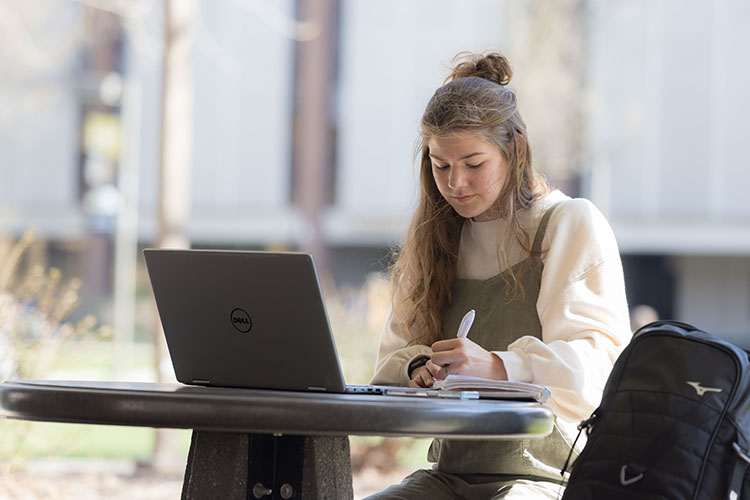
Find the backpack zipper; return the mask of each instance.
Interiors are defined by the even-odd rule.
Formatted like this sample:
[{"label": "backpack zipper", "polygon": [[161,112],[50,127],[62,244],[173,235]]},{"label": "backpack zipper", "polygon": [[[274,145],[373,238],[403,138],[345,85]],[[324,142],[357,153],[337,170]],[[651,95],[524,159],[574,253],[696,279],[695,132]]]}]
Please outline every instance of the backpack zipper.
[{"label": "backpack zipper", "polygon": [[[586,430],[587,437],[589,436],[593,427],[595,423],[598,418],[598,412],[601,410],[598,407],[592,414],[589,418],[583,421],[577,426],[578,432],[574,440],[561,472],[561,476],[564,482],[564,475],[568,468],[569,462],[570,464],[570,459],[575,449],[575,446],[583,430]],[[582,458],[583,452],[579,458]],[[571,475],[571,481],[574,476]]]},{"label": "backpack zipper", "polygon": [[741,374],[741,366],[736,358],[735,353],[723,345],[711,343],[698,338],[689,338],[688,340],[694,341],[711,347],[718,348],[728,354],[734,364],[737,375],[734,382],[728,399],[722,410],[716,426],[707,445],[706,452],[702,461],[699,473],[700,482],[696,483],[696,488],[692,498],[693,500],[697,500],[697,496],[702,485],[705,468],[708,462],[708,453],[714,445],[721,424],[726,420],[726,415],[731,405],[734,401],[739,385],[739,377]]}]

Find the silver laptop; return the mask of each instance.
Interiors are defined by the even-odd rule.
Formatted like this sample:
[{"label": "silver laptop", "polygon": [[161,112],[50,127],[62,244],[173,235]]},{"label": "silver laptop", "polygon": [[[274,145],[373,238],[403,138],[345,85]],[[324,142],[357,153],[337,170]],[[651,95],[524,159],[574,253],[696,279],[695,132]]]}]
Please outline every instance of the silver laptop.
[{"label": "silver laptop", "polygon": [[345,385],[317,275],[311,255],[305,253],[198,250],[145,249],[144,257],[177,380],[185,384],[277,390],[382,393],[386,388],[382,386]]}]

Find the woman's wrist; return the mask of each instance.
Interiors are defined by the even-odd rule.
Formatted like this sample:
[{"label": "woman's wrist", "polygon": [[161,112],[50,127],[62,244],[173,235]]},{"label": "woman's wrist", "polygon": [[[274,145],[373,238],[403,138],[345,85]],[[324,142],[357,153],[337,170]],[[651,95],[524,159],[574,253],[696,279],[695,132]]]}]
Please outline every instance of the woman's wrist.
[{"label": "woman's wrist", "polygon": [[425,365],[429,361],[430,357],[426,356],[416,358],[409,363],[407,373],[411,380],[413,371],[420,367]]},{"label": "woman's wrist", "polygon": [[491,371],[492,371],[492,378],[496,380],[508,380],[507,370],[506,370],[504,361],[501,357],[493,353],[492,355],[493,359]]}]

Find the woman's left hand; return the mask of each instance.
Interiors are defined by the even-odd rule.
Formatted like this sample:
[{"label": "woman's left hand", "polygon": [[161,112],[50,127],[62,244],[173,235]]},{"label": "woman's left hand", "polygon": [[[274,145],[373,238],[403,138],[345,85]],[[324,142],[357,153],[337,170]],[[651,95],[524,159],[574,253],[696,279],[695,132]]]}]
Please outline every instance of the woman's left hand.
[{"label": "woman's left hand", "polygon": [[464,375],[499,380],[507,380],[507,374],[502,358],[493,354],[467,338],[463,337],[435,342],[432,346],[433,354],[431,360],[427,365],[435,379],[444,379],[447,373],[458,375]]}]

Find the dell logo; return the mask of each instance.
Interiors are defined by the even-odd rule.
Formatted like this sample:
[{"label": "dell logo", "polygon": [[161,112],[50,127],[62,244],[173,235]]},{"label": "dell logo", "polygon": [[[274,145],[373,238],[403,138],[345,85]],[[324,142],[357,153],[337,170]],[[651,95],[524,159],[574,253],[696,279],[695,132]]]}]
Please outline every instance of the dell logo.
[{"label": "dell logo", "polygon": [[248,313],[244,310],[240,308],[235,308],[230,315],[232,326],[239,331],[243,333],[246,333],[250,331],[252,327],[252,321]]}]

